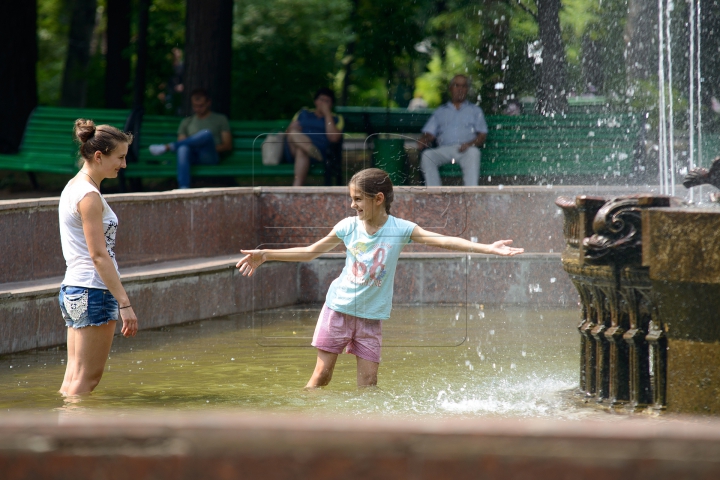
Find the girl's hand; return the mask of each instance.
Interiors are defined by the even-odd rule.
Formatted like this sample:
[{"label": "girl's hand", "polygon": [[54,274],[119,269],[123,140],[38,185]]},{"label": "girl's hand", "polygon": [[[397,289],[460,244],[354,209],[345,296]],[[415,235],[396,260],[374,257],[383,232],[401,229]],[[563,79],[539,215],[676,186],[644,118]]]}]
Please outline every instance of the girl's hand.
[{"label": "girl's hand", "polygon": [[138,330],[138,320],[132,307],[120,309],[120,314],[123,324],[121,332],[124,337],[128,337],[135,336]]},{"label": "girl's hand", "polygon": [[241,250],[241,253],[246,254],[236,265],[240,272],[244,276],[252,276],[259,266],[265,262],[265,253],[261,250]]},{"label": "girl's hand", "polygon": [[509,247],[513,240],[501,240],[497,241],[490,245],[490,253],[502,256],[512,256],[520,254],[524,252],[524,249],[520,248]]}]

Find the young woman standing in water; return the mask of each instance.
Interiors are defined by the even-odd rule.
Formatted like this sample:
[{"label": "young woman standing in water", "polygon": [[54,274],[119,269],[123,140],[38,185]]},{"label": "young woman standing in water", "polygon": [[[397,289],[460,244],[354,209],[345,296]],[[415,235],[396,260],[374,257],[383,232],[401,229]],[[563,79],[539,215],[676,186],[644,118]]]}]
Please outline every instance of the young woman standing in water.
[{"label": "young woman standing in water", "polygon": [[344,350],[357,356],[357,384],[362,387],[376,385],[382,343],[381,324],[390,317],[395,270],[402,248],[411,241],[456,251],[512,256],[523,253],[523,249],[509,247],[513,240],[501,240],[488,245],[426,231],[414,223],[389,215],[394,196],[391,179],[385,171],[375,168],[357,172],[348,183],[351,206],[358,214],[340,221],[326,237],[307,247],[267,250],[241,250],[245,255],[236,265],[243,275],[251,276],[260,265],[267,261],[309,261],[343,243],[346,247],[346,262],[340,276],[331,284],[317,324],[312,343],[317,349],[316,367],[306,387],[313,388],[327,385],[331,380],[338,354]]},{"label": "young woman standing in water", "polygon": [[100,192],[100,183],[106,178],[115,178],[126,165],[126,155],[133,136],[108,125],[96,125],[90,120],[77,119],[74,130],[79,143],[83,165],[79,172],[65,187],[60,197],[59,214],[62,249],[67,267],[59,296],[60,309],[67,326],[67,367],[60,393],[67,396],[91,393],[101,379],[113,339],[117,319],[122,318],[122,334],[127,337],[136,335],[139,323],[121,283],[114,250],[118,219]]}]

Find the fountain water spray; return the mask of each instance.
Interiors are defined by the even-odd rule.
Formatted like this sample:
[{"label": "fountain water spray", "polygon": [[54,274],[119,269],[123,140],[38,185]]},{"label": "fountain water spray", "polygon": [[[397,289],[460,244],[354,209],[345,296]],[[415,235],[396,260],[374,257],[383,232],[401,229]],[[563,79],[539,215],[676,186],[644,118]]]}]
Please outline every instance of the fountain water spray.
[{"label": "fountain water spray", "polygon": [[[659,181],[662,194],[675,195],[675,145],[673,91],[673,75],[672,46],[673,40],[671,32],[674,0],[658,0],[658,78],[659,82],[658,95],[659,120],[658,131],[658,145]],[[689,43],[689,66],[688,70],[689,92],[688,133],[689,140],[688,171],[703,164],[702,158],[701,59],[700,50],[701,35],[701,0],[690,0],[688,13]],[[691,202],[694,194],[690,192]]]},{"label": "fountain water spray", "polygon": [[[697,7],[694,0],[690,0],[689,5],[689,33],[690,37],[689,48],[689,142],[688,171],[696,167],[702,166],[702,126],[701,93],[701,50],[700,46],[701,38],[701,1],[697,0]],[[694,200],[694,192],[690,190],[690,201]],[[697,147],[697,162],[695,157]]]},{"label": "fountain water spray", "polygon": [[659,153],[660,188],[662,193],[674,195],[674,146],[672,76],[672,50],[671,45],[672,41],[670,28],[671,20],[670,14],[674,8],[673,0],[658,0],[658,52],[659,56],[658,67],[659,91]]}]

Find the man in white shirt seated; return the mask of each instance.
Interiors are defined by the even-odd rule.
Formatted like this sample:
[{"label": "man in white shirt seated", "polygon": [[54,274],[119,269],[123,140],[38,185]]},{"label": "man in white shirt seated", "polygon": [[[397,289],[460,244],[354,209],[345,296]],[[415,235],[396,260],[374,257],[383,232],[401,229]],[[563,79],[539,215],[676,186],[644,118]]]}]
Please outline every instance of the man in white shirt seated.
[{"label": "man in white shirt seated", "polygon": [[[427,186],[442,186],[438,168],[442,165],[449,163],[457,163],[462,167],[464,186],[477,186],[480,172],[480,148],[484,143],[487,136],[488,128],[482,109],[478,106],[468,102],[469,79],[463,75],[455,75],[451,81],[449,88],[451,100],[437,109],[422,129],[423,134],[418,141],[421,158],[420,166]],[[426,148],[436,139],[439,148]]]}]

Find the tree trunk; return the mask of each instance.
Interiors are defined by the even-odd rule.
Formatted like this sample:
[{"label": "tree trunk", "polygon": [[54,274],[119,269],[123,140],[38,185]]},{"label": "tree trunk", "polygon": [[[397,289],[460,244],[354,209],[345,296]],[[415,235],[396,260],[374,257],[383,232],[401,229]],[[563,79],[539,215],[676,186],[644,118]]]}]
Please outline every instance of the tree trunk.
[{"label": "tree trunk", "polygon": [[131,67],[129,54],[131,18],[131,0],[106,0],[107,20],[107,44],[105,86],[105,108],[127,108],[126,96],[129,92],[129,87]]},{"label": "tree trunk", "polygon": [[[205,88],[212,98],[212,111],[230,115],[231,99],[231,81],[233,0],[187,0],[186,17],[185,85],[187,93],[196,88]],[[186,112],[191,112],[189,95],[185,95]]]},{"label": "tree trunk", "polygon": [[582,73],[585,86],[586,92],[596,94],[604,94],[605,88],[605,70],[603,69],[602,54],[601,50],[602,46],[599,42],[592,39],[587,34],[582,37]]},{"label": "tree trunk", "polygon": [[147,48],[147,38],[149,23],[149,9],[151,0],[138,0],[138,22],[136,44],[136,58],[135,73],[133,91],[133,109],[144,108],[146,82],[147,60],[148,55]]},{"label": "tree trunk", "polygon": [[567,112],[566,84],[567,86],[567,71],[564,47],[561,36],[559,17],[559,12],[561,4],[560,0],[537,0],[539,35],[542,46],[542,62],[540,66],[540,84],[537,90],[537,109],[539,113],[546,115]]},{"label": "tree trunk", "polygon": [[632,95],[639,82],[651,79],[656,81],[658,72],[658,4],[656,0],[628,0],[628,12],[625,29],[624,38],[626,51],[625,60],[628,89],[628,94]]},{"label": "tree trunk", "polygon": [[97,0],[73,0],[67,56],[63,77],[60,105],[71,107],[84,107],[86,103],[87,83],[87,71],[90,55],[90,45],[95,24]]},{"label": "tree trunk", "polygon": [[353,68],[355,52],[357,41],[356,29],[357,15],[359,0],[353,0],[353,4],[349,19],[349,23],[353,31],[354,36],[348,44],[346,48],[346,61],[344,69],[345,73],[343,79],[340,103],[341,105],[346,106],[349,98],[349,91],[351,83],[351,77]]},{"label": "tree trunk", "polygon": [[35,0],[7,2],[0,17],[0,93],[0,153],[14,153],[21,142],[28,117],[37,104],[36,66],[38,57],[37,32],[37,8]]}]

